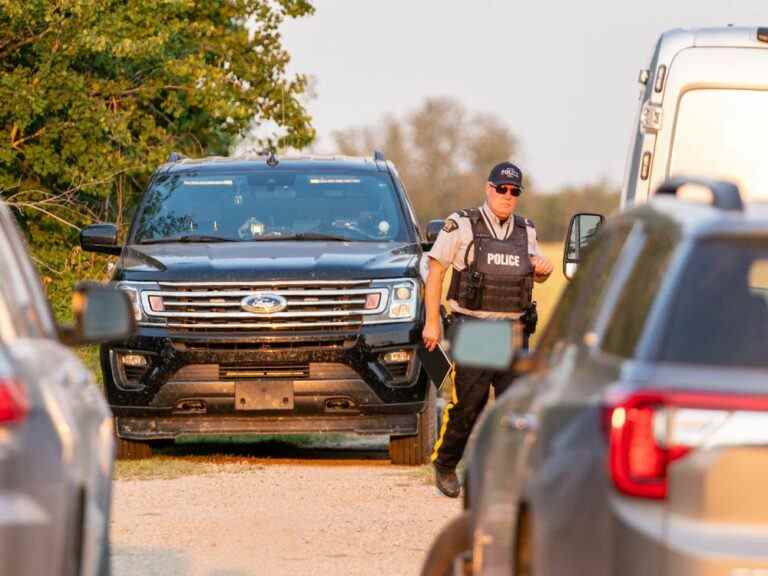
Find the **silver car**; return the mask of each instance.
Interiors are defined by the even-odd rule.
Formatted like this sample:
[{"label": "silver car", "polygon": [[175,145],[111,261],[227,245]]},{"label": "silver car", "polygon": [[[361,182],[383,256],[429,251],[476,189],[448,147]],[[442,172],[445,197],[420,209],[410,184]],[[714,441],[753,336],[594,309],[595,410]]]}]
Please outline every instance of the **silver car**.
[{"label": "silver car", "polygon": [[110,489],[114,447],[112,417],[105,400],[81,360],[62,343],[79,344],[124,337],[134,328],[130,305],[123,293],[95,285],[76,288],[73,307],[75,322],[73,327],[57,327],[10,211],[0,202],[0,572],[4,575],[73,575],[84,576],[109,574],[108,524],[110,507]]},{"label": "silver car", "polygon": [[[744,207],[735,185],[681,180],[662,187],[651,202],[614,217],[599,229],[582,256],[579,252],[601,218],[584,214],[575,221],[566,251],[567,264],[579,265],[533,355],[515,359],[515,367],[523,374],[479,424],[467,467],[465,512],[437,538],[422,574],[634,575],[763,576],[768,573],[768,371],[768,207]],[[498,368],[510,365],[512,335],[498,334],[504,325],[487,324],[461,328],[452,348],[458,360]],[[712,196],[711,206],[677,200],[677,192],[694,184]]]}]

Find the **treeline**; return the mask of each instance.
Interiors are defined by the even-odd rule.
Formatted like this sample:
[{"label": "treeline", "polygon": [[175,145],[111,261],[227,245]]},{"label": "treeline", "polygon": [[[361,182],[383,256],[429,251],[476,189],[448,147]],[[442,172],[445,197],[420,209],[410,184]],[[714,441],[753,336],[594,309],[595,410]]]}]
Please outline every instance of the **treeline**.
[{"label": "treeline", "polygon": [[[510,128],[494,115],[468,112],[459,102],[449,98],[430,98],[417,109],[400,117],[389,116],[384,118],[380,125],[345,129],[332,134],[337,151],[343,154],[368,156],[375,149],[381,150],[396,165],[422,223],[434,218],[444,218],[457,209],[478,205],[483,201],[483,190],[491,167],[501,160],[514,160],[518,150],[517,140]],[[581,187],[568,187],[552,193],[538,191],[534,181],[528,179],[526,192],[522,198],[517,212],[535,221],[539,238],[543,241],[559,241],[564,239],[571,214],[580,211],[589,211],[607,214],[613,212],[619,205],[618,190],[603,182]]]},{"label": "treeline", "polygon": [[538,239],[546,242],[563,241],[567,233],[567,228],[573,214],[580,212],[590,212],[599,213],[607,216],[619,209],[619,189],[604,182],[578,187],[565,187],[554,193],[537,193],[535,189],[522,197],[517,212],[529,218],[535,223]]}]

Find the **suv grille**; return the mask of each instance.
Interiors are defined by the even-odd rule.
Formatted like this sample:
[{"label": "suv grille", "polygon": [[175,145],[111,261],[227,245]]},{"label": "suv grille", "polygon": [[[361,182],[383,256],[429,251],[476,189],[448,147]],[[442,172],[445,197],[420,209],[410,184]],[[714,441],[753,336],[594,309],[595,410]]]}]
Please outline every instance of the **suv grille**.
[{"label": "suv grille", "polygon": [[[159,290],[142,292],[142,305],[147,315],[154,319],[165,319],[169,329],[183,331],[263,331],[329,329],[351,330],[362,325],[364,316],[380,314],[387,308],[389,293],[387,288],[371,286],[371,281],[322,281],[310,282],[300,281],[233,283],[161,283]],[[266,294],[283,302],[284,309],[270,313],[256,313],[243,309],[243,302],[247,297]],[[154,311],[150,305],[160,297],[164,311]]]}]

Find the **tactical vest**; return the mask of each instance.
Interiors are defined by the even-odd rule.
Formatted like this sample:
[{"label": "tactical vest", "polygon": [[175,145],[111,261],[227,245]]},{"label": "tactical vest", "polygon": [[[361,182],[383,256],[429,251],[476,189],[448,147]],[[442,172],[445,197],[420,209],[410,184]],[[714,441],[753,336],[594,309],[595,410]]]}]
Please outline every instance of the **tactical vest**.
[{"label": "tactical vest", "polygon": [[[468,216],[472,226],[473,238],[465,254],[465,268],[459,271],[454,268],[448,294],[448,298],[456,301],[461,307],[471,310],[479,310],[491,312],[524,312],[531,302],[532,297],[534,269],[530,261],[528,250],[528,238],[526,220],[515,214],[512,236],[507,239],[497,239],[491,233],[478,208],[458,212],[463,216]],[[469,253],[474,244],[474,261],[468,264]]]}]

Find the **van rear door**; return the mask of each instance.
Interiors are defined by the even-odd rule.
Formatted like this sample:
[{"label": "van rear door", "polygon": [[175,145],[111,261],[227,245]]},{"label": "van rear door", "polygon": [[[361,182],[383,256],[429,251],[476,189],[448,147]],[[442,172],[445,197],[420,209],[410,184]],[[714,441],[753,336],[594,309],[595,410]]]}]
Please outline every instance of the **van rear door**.
[{"label": "van rear door", "polygon": [[670,66],[667,77],[657,142],[651,170],[651,190],[655,190],[666,178],[678,176],[702,176],[733,181],[740,186],[743,196],[748,200],[768,201],[768,165],[765,161],[764,143],[768,127],[768,44],[766,48],[698,47],[683,50],[676,55]]}]

